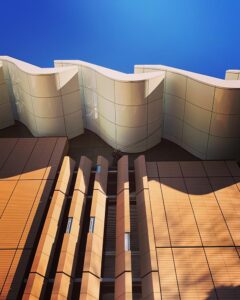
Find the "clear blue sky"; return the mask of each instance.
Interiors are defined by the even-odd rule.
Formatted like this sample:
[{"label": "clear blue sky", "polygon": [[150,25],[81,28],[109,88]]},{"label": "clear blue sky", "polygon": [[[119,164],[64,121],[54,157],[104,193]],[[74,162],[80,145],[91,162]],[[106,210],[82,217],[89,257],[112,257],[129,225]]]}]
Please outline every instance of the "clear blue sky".
[{"label": "clear blue sky", "polygon": [[6,1],[2,0],[0,6],[1,15],[0,20],[0,54],[12,56],[43,67],[52,66],[54,59],[80,59],[126,72],[133,72],[133,64],[164,64],[219,77],[223,77],[226,68],[240,68],[240,0],[113,0],[10,0]]}]

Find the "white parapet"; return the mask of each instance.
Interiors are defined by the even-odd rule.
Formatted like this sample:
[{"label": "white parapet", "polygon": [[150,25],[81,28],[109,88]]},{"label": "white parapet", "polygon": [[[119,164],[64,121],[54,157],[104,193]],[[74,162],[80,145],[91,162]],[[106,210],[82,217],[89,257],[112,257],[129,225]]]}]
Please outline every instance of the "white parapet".
[{"label": "white parapet", "polygon": [[240,151],[240,84],[239,71],[230,70],[226,72],[226,80],[220,79],[160,65],[136,65],[134,74],[127,74],[116,71],[78,60],[69,60],[55,61],[55,68],[40,68],[6,56],[0,58],[0,128],[4,128],[13,124],[15,118],[27,126],[34,136],[59,136],[63,135],[72,138],[82,134],[85,127],[97,134],[106,142],[114,148],[130,153],[146,151],[159,143],[163,137],[176,143],[191,153],[202,159],[238,159]]},{"label": "white parapet", "polygon": [[[139,65],[135,66],[135,73],[143,72],[165,71],[164,100],[164,122],[163,137],[176,143],[191,153],[202,159],[239,159],[240,155],[240,80],[225,80],[211,77],[161,65]],[[229,71],[235,73],[240,71]]]}]

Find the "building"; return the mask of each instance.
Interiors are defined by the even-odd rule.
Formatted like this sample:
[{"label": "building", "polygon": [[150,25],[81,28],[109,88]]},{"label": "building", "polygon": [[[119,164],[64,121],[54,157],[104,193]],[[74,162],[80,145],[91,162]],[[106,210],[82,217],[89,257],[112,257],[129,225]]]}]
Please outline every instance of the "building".
[{"label": "building", "polygon": [[177,69],[157,65],[153,66],[135,66],[135,74],[126,74],[101,67],[81,61],[54,61],[55,68],[43,69],[9,57],[0,57],[1,69],[0,68],[1,103],[0,129],[13,124],[14,120],[20,120],[30,131],[35,136],[65,136],[73,138],[83,133],[85,128],[94,132],[112,147],[128,153],[138,153],[151,148],[159,143],[162,137],[174,142],[201,159],[239,159],[240,147],[240,107],[239,103],[240,89],[239,71],[226,71],[226,80],[206,76]]},{"label": "building", "polygon": [[[227,71],[226,81],[162,66],[135,66],[136,74],[129,75],[81,62],[71,61],[57,61],[54,69],[41,69],[8,57],[1,57],[0,84],[0,187],[0,299],[210,299],[240,299],[240,220],[239,216],[240,184],[240,169],[238,164],[240,139],[240,84],[238,71]],[[122,150],[114,155],[113,163],[111,156],[114,149]],[[13,126],[14,120],[19,120],[25,127],[19,123]],[[102,141],[88,129],[101,137]]]}]

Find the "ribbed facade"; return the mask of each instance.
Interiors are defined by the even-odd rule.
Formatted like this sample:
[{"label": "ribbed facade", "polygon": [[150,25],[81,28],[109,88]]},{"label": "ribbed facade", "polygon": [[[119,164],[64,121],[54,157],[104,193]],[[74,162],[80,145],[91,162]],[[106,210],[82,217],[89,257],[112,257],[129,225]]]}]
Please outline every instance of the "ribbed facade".
[{"label": "ribbed facade", "polygon": [[[240,269],[240,220],[239,216],[240,190],[240,169],[234,161],[194,161],[146,162],[144,156],[139,156],[134,163],[134,168],[130,168],[127,155],[121,157],[116,167],[112,168],[104,157],[98,156],[96,164],[83,155],[78,164],[68,156],[62,158],[66,151],[66,140],[62,138],[56,139],[10,139],[4,141],[7,146],[0,148],[0,184],[2,212],[0,222],[1,250],[0,275],[1,299],[170,299],[240,299]],[[32,208],[28,211],[26,205],[32,204]],[[42,186],[50,183],[49,190]]]}]

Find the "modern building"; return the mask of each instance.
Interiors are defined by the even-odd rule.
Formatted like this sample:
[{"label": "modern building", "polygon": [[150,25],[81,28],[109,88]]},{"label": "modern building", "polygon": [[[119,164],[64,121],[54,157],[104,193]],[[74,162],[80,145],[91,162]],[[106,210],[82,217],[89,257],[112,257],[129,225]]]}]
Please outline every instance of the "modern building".
[{"label": "modern building", "polygon": [[55,68],[43,69],[9,57],[0,57],[0,93],[1,101],[0,128],[4,128],[13,124],[15,119],[25,124],[34,136],[65,136],[73,138],[83,133],[85,128],[94,132],[112,147],[128,153],[138,153],[151,148],[159,143],[162,137],[174,142],[201,159],[239,159],[240,147],[240,80],[240,71],[227,71],[225,80],[158,65],[150,66],[135,66],[135,74],[126,74],[101,67],[81,61],[54,61]]},{"label": "modern building", "polygon": [[240,154],[240,80],[240,71],[227,71],[225,80],[219,79],[162,66],[135,66],[135,74],[125,74],[80,61],[55,61],[55,68],[42,69],[9,57],[0,57],[0,262],[0,299],[138,299],[187,300],[240,299],[240,168],[237,162]]}]

